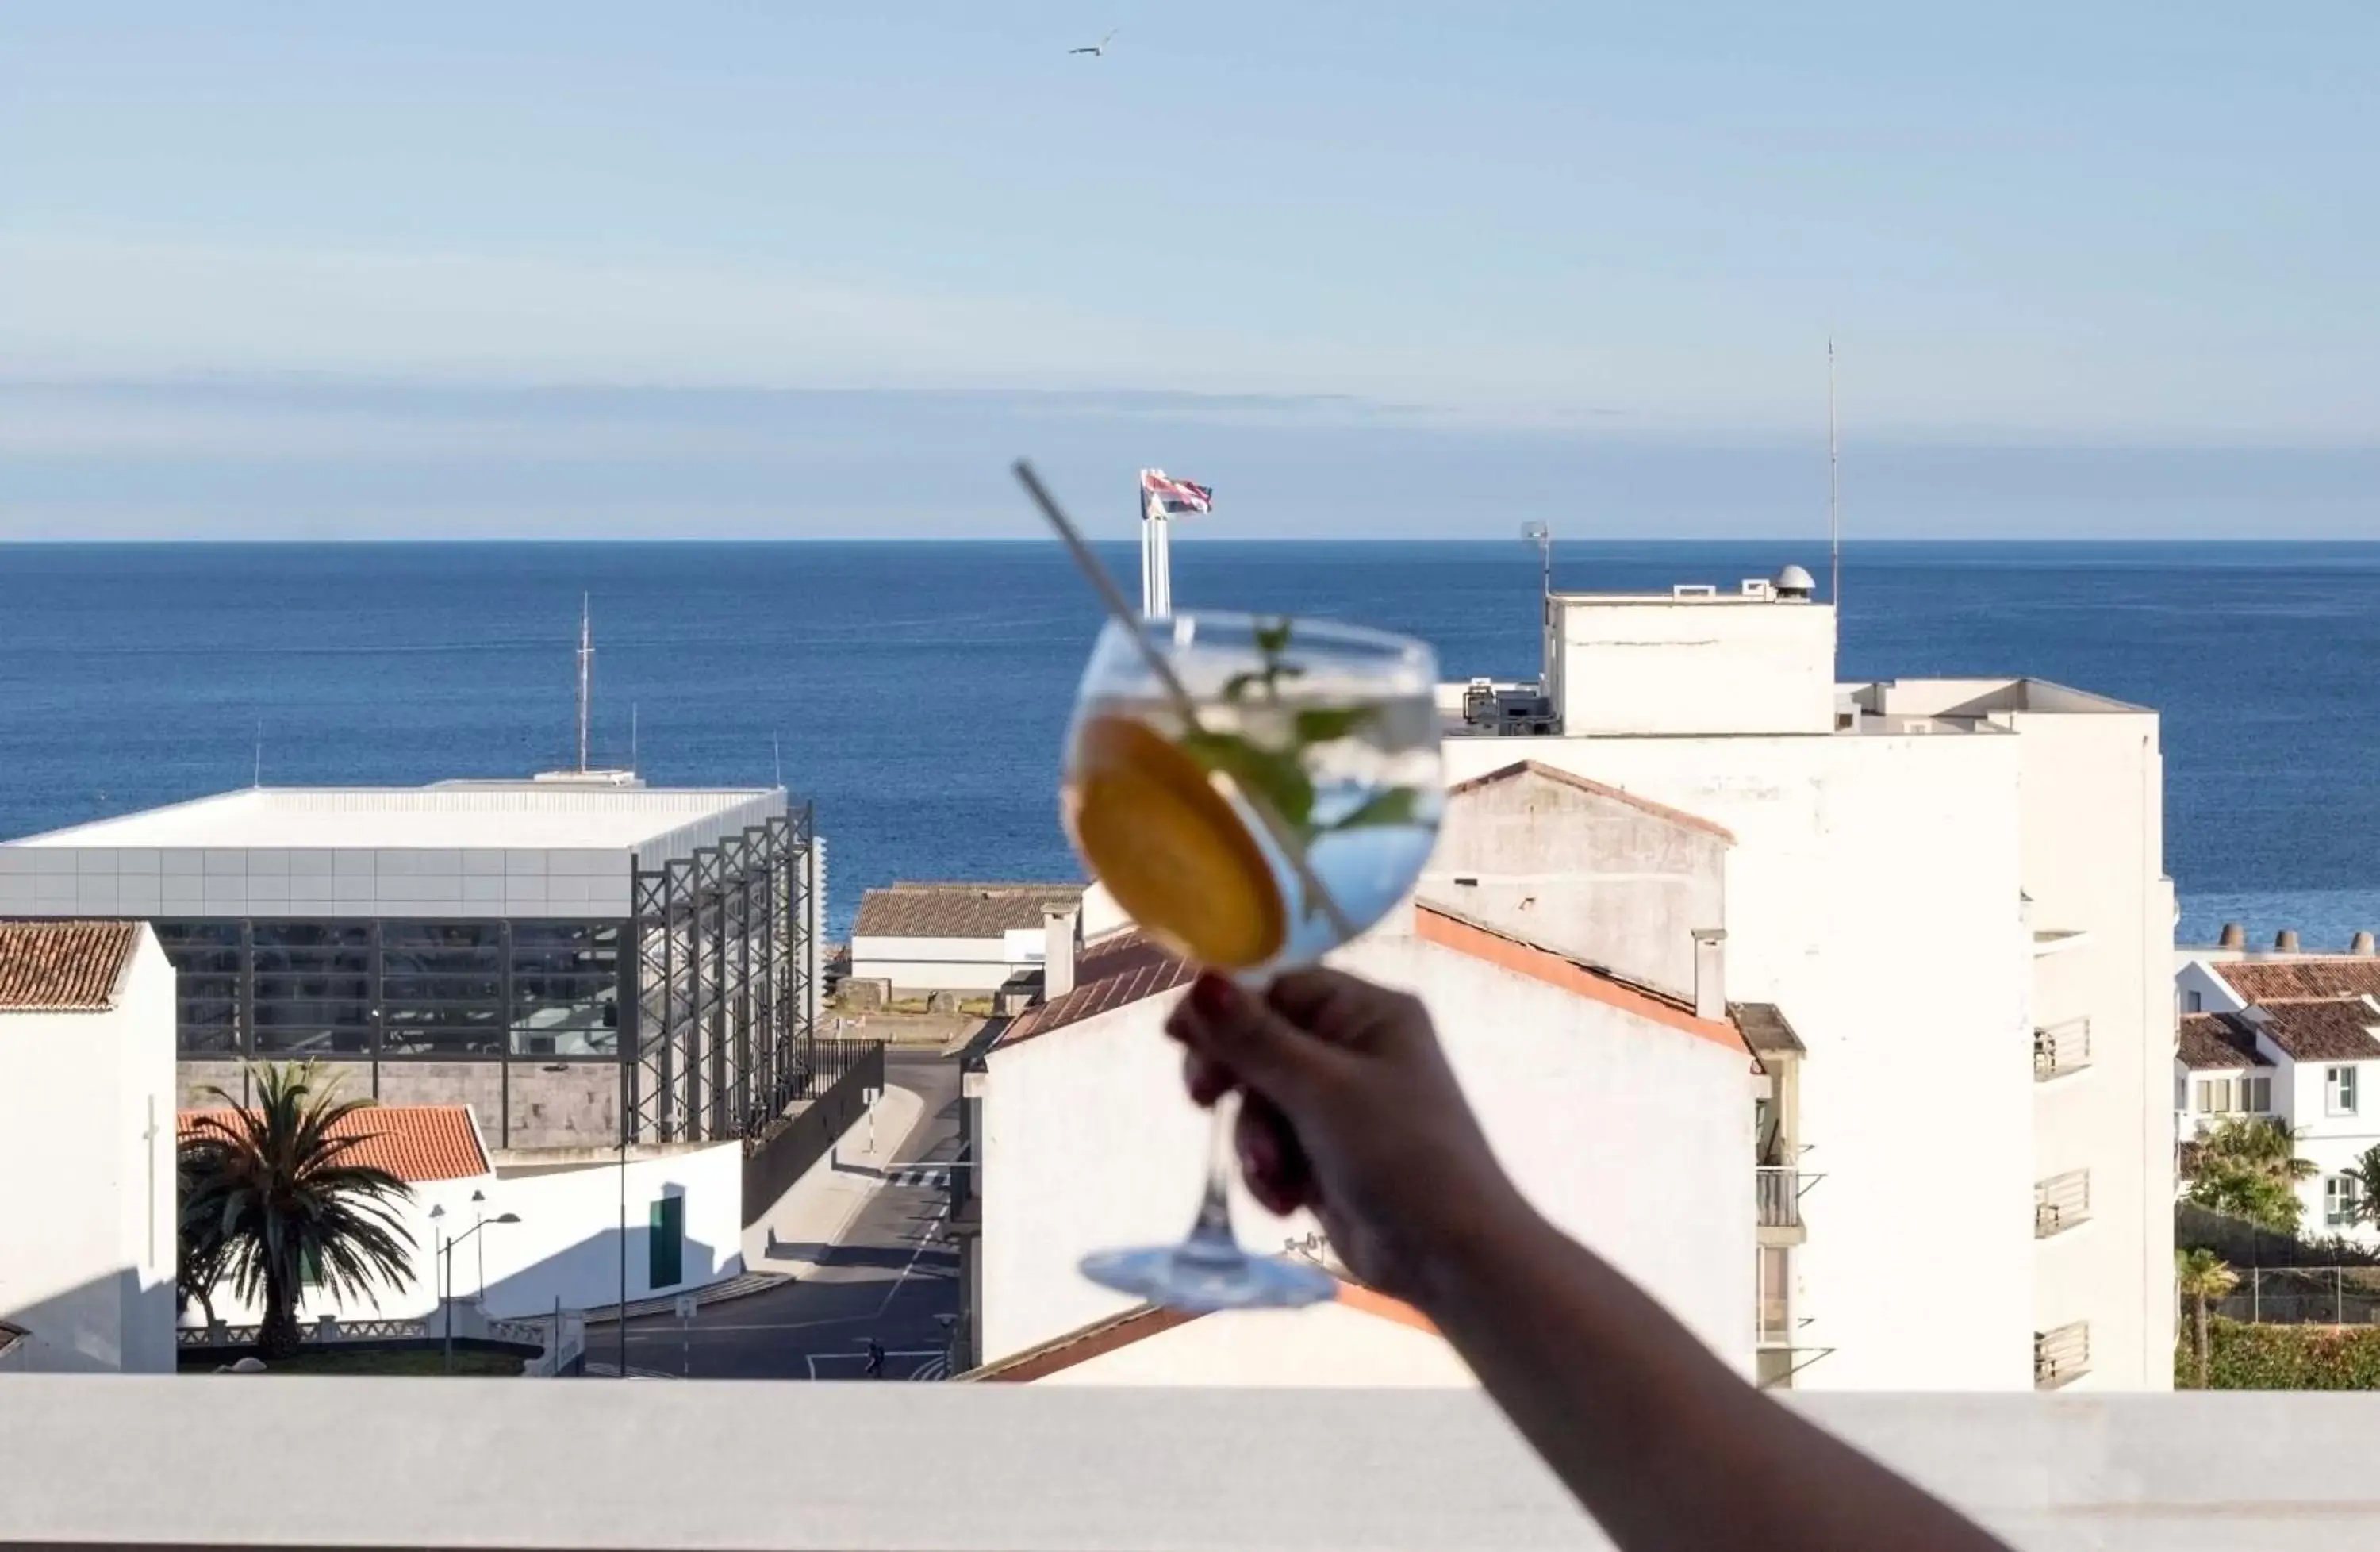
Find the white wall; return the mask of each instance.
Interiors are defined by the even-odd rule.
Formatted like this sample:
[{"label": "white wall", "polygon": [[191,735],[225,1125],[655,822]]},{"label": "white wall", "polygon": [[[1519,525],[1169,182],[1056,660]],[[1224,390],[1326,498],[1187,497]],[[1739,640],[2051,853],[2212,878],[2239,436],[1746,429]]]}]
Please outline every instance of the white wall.
[{"label": "white wall", "polygon": [[1830,605],[1801,602],[1572,597],[1557,597],[1561,644],[1549,687],[1568,734],[1815,734],[1830,730],[1834,716],[1835,612]]},{"label": "white wall", "polygon": [[1725,867],[1729,996],[1779,1004],[1810,1051],[1801,1069],[1802,1168],[1817,1176],[1802,1199],[1808,1241],[1792,1251],[1797,1344],[1822,1351],[1793,1379],[1802,1388],[2006,1389],[2031,1388],[2034,1292],[2031,952],[2017,914],[2021,886],[2020,739],[1998,733],[1790,737],[1456,739],[1447,745],[1450,781],[1460,781],[1526,755],[1723,824],[1737,836]]},{"label": "white wall", "polygon": [[[337,1299],[317,1290],[300,1301],[299,1316],[308,1323],[327,1313],[345,1320],[421,1317],[435,1312],[440,1292],[440,1235],[468,1235],[453,1253],[452,1290],[458,1302],[468,1303],[484,1292],[489,1314],[502,1318],[550,1313],[557,1297],[567,1310],[609,1305],[619,1297],[623,1176],[616,1163],[590,1162],[508,1177],[494,1174],[417,1184],[398,1216],[414,1241],[411,1276],[399,1287],[378,1285],[364,1298]],[[729,1143],[630,1158],[625,1178],[627,1298],[632,1301],[700,1286],[741,1274],[742,1146]],[[650,1216],[652,1204],[668,1194],[686,1197],[681,1282],[656,1288],[650,1283]],[[261,1314],[257,1305],[235,1299],[225,1288],[215,1295],[216,1315],[231,1325],[253,1323]],[[473,1232],[474,1222],[516,1213],[518,1224],[491,1224]],[[203,1318],[195,1306],[185,1318],[195,1325]]]},{"label": "white wall", "polygon": [[1014,974],[1041,966],[1046,952],[1046,928],[1038,927],[978,938],[932,937],[855,936],[852,941],[852,975],[856,977],[890,979],[896,992],[948,990],[987,992],[998,989]]},{"label": "white wall", "polygon": [[2035,1178],[2082,1169],[2090,1174],[2091,1221],[2040,1242],[2035,1324],[2045,1330],[2079,1319],[2090,1324],[2091,1368],[2078,1384],[2095,1388],[2170,1388],[2174,1341],[2173,1217],[2175,1177],[2169,1122],[2175,1037],[2171,885],[2163,876],[2161,760],[2158,718],[2150,712],[2048,713],[2004,713],[2022,750],[2024,891],[2031,899],[2032,929],[2083,932],[2084,938],[2034,960],[2034,1022],[2044,1026],[2082,1016],[2090,1019],[2091,1065],[2035,1087]]},{"label": "white wall", "polygon": [[174,1366],[175,1178],[175,989],[173,970],[145,926],[111,1011],[0,1014],[0,1317],[30,1332],[16,1365],[28,1372],[109,1371],[170,1373]]},{"label": "white wall", "polygon": [[1287,1311],[1258,1311],[1197,1318],[1052,1373],[1035,1383],[1052,1386],[1131,1386],[1443,1388],[1475,1386],[1475,1378],[1442,1337],[1336,1303]]},{"label": "white wall", "polygon": [[[1333,959],[1348,970],[1415,991],[1431,1009],[1454,1069],[1500,1158],[1539,1209],[1645,1285],[1734,1364],[1751,1369],[1755,1214],[1748,1057],[1392,930],[1367,938]],[[1085,1252],[1119,1244],[1170,1243],[1184,1233],[1196,1205],[1206,1139],[1205,1119],[1182,1094],[1179,1052],[1158,1033],[1172,997],[1148,999],[990,1054],[983,1104],[982,1355],[993,1361],[1123,1310],[1132,1302],[1085,1281],[1075,1268]],[[1234,1206],[1245,1242],[1268,1250],[1312,1231],[1310,1221],[1273,1219],[1241,1195]]]}]

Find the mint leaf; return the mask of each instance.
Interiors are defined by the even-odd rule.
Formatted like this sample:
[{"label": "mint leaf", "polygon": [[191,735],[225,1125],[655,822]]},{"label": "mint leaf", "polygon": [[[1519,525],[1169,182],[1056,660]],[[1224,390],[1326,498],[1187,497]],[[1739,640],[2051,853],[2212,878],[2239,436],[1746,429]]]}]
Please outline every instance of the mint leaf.
[{"label": "mint leaf", "polygon": [[1346,737],[1376,719],[1381,709],[1375,705],[1339,708],[1317,708],[1298,711],[1294,718],[1294,737],[1299,744],[1307,746],[1325,743]]},{"label": "mint leaf", "polygon": [[1415,824],[1419,793],[1411,788],[1392,788],[1381,791],[1330,827],[1336,831],[1364,827]]},{"label": "mint leaf", "polygon": [[1315,799],[1314,788],[1296,750],[1269,750],[1236,734],[1198,730],[1183,734],[1179,745],[1205,768],[1229,775],[1244,791],[1268,804],[1283,822],[1302,834],[1307,832]]}]

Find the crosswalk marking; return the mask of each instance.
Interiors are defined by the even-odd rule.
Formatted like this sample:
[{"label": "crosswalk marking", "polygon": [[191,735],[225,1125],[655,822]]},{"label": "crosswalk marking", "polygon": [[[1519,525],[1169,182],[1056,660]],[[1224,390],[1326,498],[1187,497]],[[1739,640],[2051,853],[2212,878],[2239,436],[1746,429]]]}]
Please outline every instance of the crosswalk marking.
[{"label": "crosswalk marking", "polygon": [[950,1170],[941,1167],[905,1168],[886,1176],[886,1184],[905,1187],[921,1187],[938,1190],[947,1190],[950,1182]]}]

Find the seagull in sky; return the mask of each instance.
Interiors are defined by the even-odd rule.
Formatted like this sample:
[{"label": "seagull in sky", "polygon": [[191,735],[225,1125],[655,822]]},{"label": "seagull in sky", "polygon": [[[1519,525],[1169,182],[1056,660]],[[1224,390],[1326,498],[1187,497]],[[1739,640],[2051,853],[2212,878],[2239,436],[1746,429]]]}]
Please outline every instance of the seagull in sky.
[{"label": "seagull in sky", "polygon": [[1117,30],[1112,29],[1095,44],[1073,48],[1067,51],[1069,55],[1087,55],[1097,57],[1103,57],[1106,47],[1116,34]]}]

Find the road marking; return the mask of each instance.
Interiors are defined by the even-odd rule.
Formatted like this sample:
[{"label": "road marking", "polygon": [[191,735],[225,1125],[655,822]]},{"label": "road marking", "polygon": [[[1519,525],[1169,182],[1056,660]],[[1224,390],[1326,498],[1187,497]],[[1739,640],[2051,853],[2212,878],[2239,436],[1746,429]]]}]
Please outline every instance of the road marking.
[{"label": "road marking", "polygon": [[901,1289],[910,1278],[923,1251],[939,1236],[939,1223],[948,1216],[949,1204],[946,1198],[929,1217],[930,1227],[918,1240],[908,1261],[887,1291],[876,1312],[877,1317],[880,1318]]},{"label": "road marking", "polygon": [[947,1190],[950,1182],[950,1171],[945,1168],[926,1167],[903,1170],[886,1178],[886,1184],[904,1187],[922,1187],[939,1190]]},{"label": "road marking", "polygon": [[[948,1353],[941,1350],[890,1350],[881,1354],[888,1364],[894,1360],[923,1360],[909,1374],[892,1377],[910,1380],[930,1380],[943,1378],[947,1374]],[[820,1380],[820,1365],[823,1364],[838,1367],[850,1366],[864,1370],[869,1356],[863,1352],[805,1355],[811,1380]]]}]

